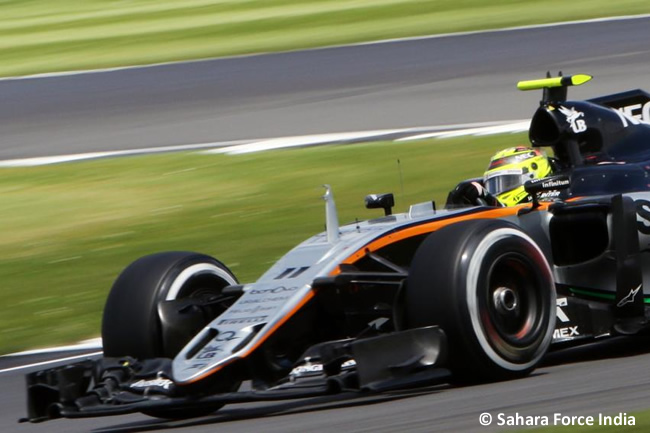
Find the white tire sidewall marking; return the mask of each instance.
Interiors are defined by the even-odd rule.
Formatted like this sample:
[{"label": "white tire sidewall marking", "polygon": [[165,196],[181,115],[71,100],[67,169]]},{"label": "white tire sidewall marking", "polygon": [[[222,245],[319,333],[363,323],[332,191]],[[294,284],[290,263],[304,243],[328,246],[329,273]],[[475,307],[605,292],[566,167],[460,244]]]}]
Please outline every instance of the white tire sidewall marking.
[{"label": "white tire sidewall marking", "polygon": [[[523,364],[517,364],[507,361],[497,354],[488,341],[479,316],[479,310],[476,293],[478,278],[483,259],[491,246],[498,241],[511,236],[520,237],[533,246],[543,260],[544,266],[552,285],[553,279],[553,274],[550,267],[541,250],[531,238],[521,231],[510,228],[500,228],[490,232],[480,242],[472,256],[468,267],[466,285],[466,301],[475,335],[485,354],[498,366],[511,371],[522,371],[534,366],[544,354],[546,349],[550,343],[555,325],[553,317],[550,318],[545,338],[538,351],[530,362]],[[555,309],[556,297],[554,286],[549,288],[552,297],[549,310],[551,315],[555,313]]]},{"label": "white tire sidewall marking", "polygon": [[181,289],[189,279],[197,275],[205,274],[216,275],[232,285],[237,283],[231,275],[223,269],[211,263],[198,263],[183,270],[174,280],[166,295],[165,300],[175,300]]}]

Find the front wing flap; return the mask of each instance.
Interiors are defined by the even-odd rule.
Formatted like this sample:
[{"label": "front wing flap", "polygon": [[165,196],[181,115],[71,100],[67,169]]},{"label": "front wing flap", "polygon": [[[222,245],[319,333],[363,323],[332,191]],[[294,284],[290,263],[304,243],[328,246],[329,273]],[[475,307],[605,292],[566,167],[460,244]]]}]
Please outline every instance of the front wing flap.
[{"label": "front wing flap", "polygon": [[[213,394],[202,393],[193,388],[176,385],[171,379],[171,359],[154,359],[141,362],[130,358],[103,358],[99,360],[88,360],[69,365],[27,374],[28,416],[19,421],[40,422],[61,417],[76,418],[124,414],[149,410],[215,407],[225,404],[289,399],[318,396],[341,391],[363,390],[378,391],[444,382],[448,377],[448,371],[443,368],[446,361],[447,343],[444,331],[437,327],[433,326],[395,332],[369,338],[320,343],[310,352],[317,355],[307,361],[322,364],[321,372],[316,379],[302,380],[298,377],[290,375],[274,387],[262,390]],[[342,369],[341,364],[354,360],[355,369]]]}]

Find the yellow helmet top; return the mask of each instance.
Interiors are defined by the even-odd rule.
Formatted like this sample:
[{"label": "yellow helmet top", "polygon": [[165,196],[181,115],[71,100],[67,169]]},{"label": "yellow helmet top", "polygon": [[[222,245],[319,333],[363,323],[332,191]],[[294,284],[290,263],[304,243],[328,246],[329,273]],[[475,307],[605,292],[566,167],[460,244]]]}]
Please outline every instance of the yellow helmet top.
[{"label": "yellow helmet top", "polygon": [[484,183],[487,190],[493,195],[505,206],[512,206],[530,200],[529,196],[523,185],[528,180],[544,178],[550,174],[552,169],[549,160],[543,153],[536,149],[522,146],[518,147],[508,148],[496,153],[491,159],[487,170],[484,175]]}]

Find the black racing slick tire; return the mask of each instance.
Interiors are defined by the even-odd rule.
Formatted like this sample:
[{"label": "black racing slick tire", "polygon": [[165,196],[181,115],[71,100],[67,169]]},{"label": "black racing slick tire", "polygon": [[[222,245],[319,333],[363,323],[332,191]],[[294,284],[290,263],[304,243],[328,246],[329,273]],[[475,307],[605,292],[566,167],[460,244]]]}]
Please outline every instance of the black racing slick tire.
[{"label": "black racing slick tire", "polygon": [[456,383],[466,383],[513,379],[527,375],[538,365],[551,343],[556,313],[556,297],[552,271],[542,251],[532,239],[517,226],[502,220],[470,220],[447,226],[433,233],[421,244],[414,257],[406,284],[404,307],[406,324],[410,328],[437,325],[446,332],[449,344],[449,367]]},{"label": "black racing slick tire", "polygon": [[[237,283],[237,279],[227,267],[217,260],[209,256],[190,252],[164,252],[143,257],[135,261],[122,272],[115,282],[108,297],[103,315],[102,332],[104,355],[108,357],[118,357],[129,356],[139,359],[146,359],[162,357],[173,358],[189,340],[192,334],[183,336],[180,341],[164,337],[166,324],[161,318],[159,306],[161,302],[192,298],[196,299],[201,297],[211,299],[221,294],[223,288]],[[212,406],[204,407],[176,409],[151,409],[141,411],[146,415],[167,419],[181,419],[207,415],[221,408],[224,404],[217,404]],[[231,392],[236,390],[241,382],[224,377],[218,383],[210,385],[206,392]],[[208,323],[211,318],[207,317],[203,323],[193,323],[197,330]]]},{"label": "black racing slick tire", "polygon": [[104,355],[110,357],[130,356],[139,359],[162,357],[173,358],[187,341],[164,344],[164,331],[158,307],[160,302],[200,296],[214,296],[219,294],[223,288],[229,285],[238,284],[236,278],[225,265],[210,256],[188,252],[164,252],[143,257],[132,263],[119,275],[110,292],[104,310],[102,328]]}]

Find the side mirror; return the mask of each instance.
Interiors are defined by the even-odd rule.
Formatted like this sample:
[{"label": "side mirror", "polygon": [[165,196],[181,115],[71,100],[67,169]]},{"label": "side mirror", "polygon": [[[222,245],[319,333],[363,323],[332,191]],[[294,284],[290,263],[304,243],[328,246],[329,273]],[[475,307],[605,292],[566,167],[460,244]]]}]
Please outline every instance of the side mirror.
[{"label": "side mirror", "polygon": [[525,182],[524,187],[525,191],[532,197],[532,207],[523,209],[519,212],[520,216],[523,213],[527,213],[539,207],[540,206],[538,196],[541,193],[548,193],[568,189],[570,185],[570,177],[565,175],[559,175],[557,176],[553,176],[541,179],[536,179]]},{"label": "side mirror", "polygon": [[383,194],[371,194],[365,197],[365,207],[368,209],[376,209],[380,208],[384,209],[385,215],[386,216],[392,215],[392,209],[395,204],[394,199],[394,195],[391,193],[387,193]]}]

